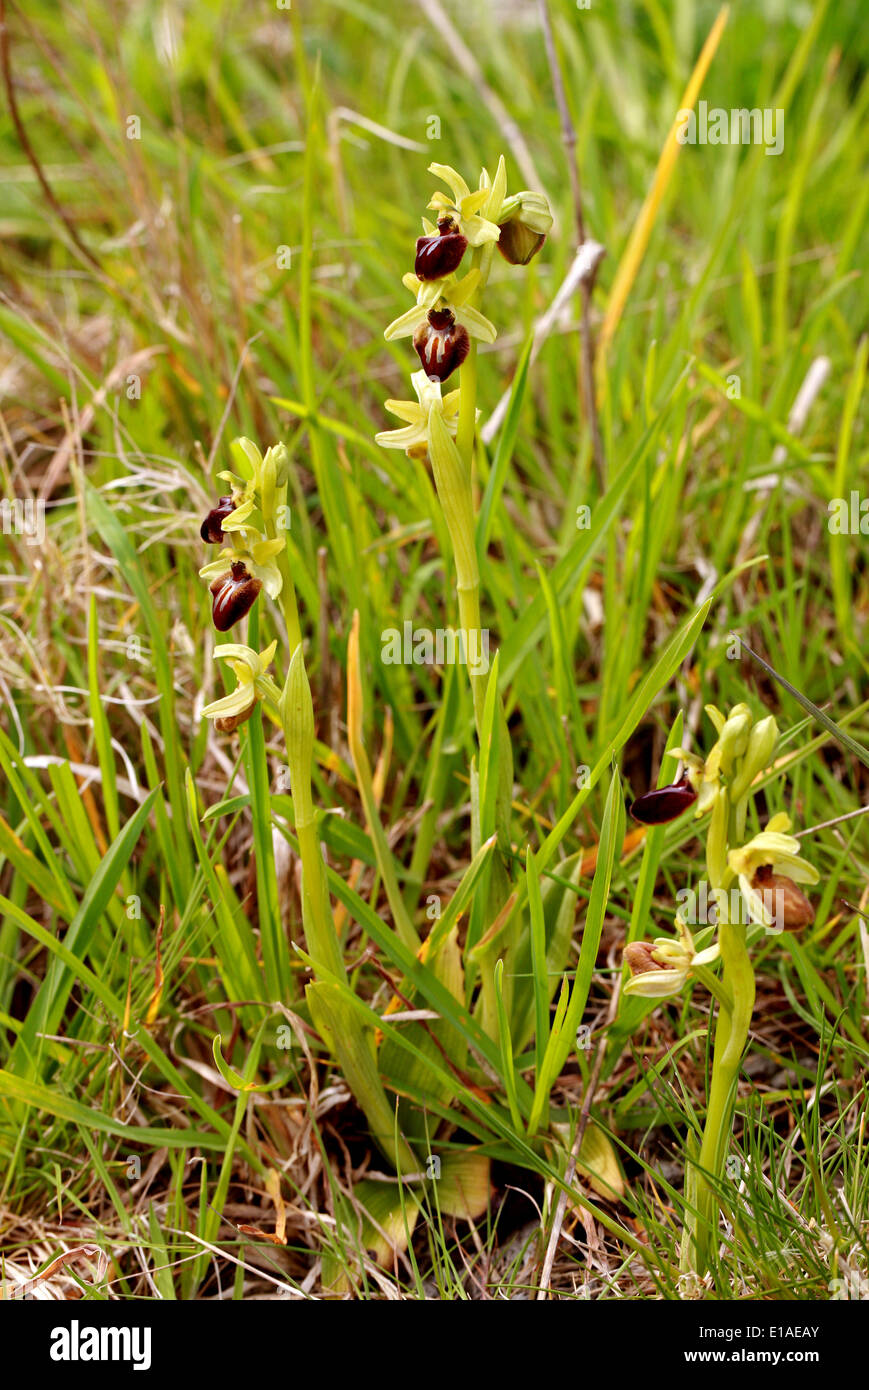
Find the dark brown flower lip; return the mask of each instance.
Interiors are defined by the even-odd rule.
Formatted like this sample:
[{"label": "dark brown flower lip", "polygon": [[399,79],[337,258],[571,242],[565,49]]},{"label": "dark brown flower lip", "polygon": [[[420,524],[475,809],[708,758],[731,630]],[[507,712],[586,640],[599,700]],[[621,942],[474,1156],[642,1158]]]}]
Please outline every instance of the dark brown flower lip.
[{"label": "dark brown flower lip", "polygon": [[202,523],[200,529],[200,534],[203,541],[210,544],[219,544],[225,539],[221,523],[236,509],[231,495],[224,495],[219,498],[216,506],[209,511]]},{"label": "dark brown flower lip", "polygon": [[236,715],[223,716],[216,718],[214,722],[215,728],[218,732],[227,734],[235,732],[241,725],[249,721],[259,700],[255,699],[247,709]]},{"label": "dark brown flower lip", "polygon": [[448,219],[439,224],[440,231],[434,235],[421,236],[417,239],[414,272],[419,280],[426,281],[441,279],[451,274],[458,268],[467,247],[467,240],[461,233],[454,229],[454,224]]},{"label": "dark brown flower lip", "polygon": [[413,344],[428,378],[443,383],[466,359],[470,346],[469,334],[462,324],[457,324],[451,309],[429,311],[427,323],[422,324],[414,335]]},{"label": "dark brown flower lip", "polygon": [[225,632],[248,613],[262,588],[262,582],[249,574],[243,562],[234,560],[229,571],[215,579],[209,587],[213,597],[212,617],[215,628],[221,632]]},{"label": "dark brown flower lip", "polygon": [[653,944],[646,942],[633,942],[625,946],[623,956],[633,976],[651,972],[672,969],[669,965],[658,962],[653,954]]},{"label": "dark brown flower lip", "polygon": [[790,931],[798,931],[810,925],[814,920],[815,912],[811,902],[795,882],[786,876],[775,874],[770,866],[762,865],[757,870],[752,881],[752,887],[766,899],[772,899],[766,902],[775,925]]},{"label": "dark brown flower lip", "polygon": [[679,818],[696,800],[697,794],[687,778],[683,776],[679,781],[669,786],[651,790],[637,798],[630,807],[630,815],[641,824],[650,825],[663,824]]}]

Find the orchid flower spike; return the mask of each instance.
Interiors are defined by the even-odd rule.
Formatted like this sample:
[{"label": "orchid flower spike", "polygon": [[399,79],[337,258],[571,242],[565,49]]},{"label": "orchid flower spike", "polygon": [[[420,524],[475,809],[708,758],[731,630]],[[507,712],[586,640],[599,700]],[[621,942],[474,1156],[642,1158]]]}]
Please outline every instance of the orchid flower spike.
[{"label": "orchid flower spike", "polygon": [[279,489],[286,487],[289,471],[289,452],[283,443],[268,448],[264,457],[253,441],[241,436],[232,442],[230,449],[238,473],[223,471],[217,476],[230,484],[231,491],[223,496],[203,521],[200,534],[207,543],[229,542],[216,558],[200,569],[199,576],[209,581],[214,601],[214,621],[219,631],[225,631],[247,613],[263,587],[273,600],[279,596],[284,582],[276,558],[285,546],[281,538],[268,538],[260,528],[275,517]]}]

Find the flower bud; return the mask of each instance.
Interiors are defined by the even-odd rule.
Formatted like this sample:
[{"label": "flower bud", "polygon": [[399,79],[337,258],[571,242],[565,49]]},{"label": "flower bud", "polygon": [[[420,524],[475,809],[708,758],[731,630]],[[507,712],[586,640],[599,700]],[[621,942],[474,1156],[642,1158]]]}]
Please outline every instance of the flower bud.
[{"label": "flower bud", "polygon": [[261,511],[264,520],[270,521],[274,518],[276,503],[277,475],[276,462],[273,454],[270,449],[264,457],[257,481]]},{"label": "flower bud", "polygon": [[498,248],[505,260],[514,265],[526,265],[541,248],[554,221],[544,194],[524,191],[506,199],[501,208]]},{"label": "flower bud", "polygon": [[248,613],[262,588],[262,582],[249,574],[243,562],[235,561],[228,572],[214,580],[210,586],[210,591],[213,596],[213,622],[218,631],[225,632]]},{"label": "flower bud", "polygon": [[455,369],[461,366],[468,354],[470,341],[467,329],[456,321],[453,312],[448,308],[430,310],[426,322],[420,326],[413,338],[413,344],[429,380],[445,382]]},{"label": "flower bud", "polygon": [[815,915],[811,902],[794,881],[785,875],[776,875],[770,866],[765,865],[758,868],[752,881],[752,888],[762,894],[775,926],[790,931],[799,931],[812,923]]},{"label": "flower bud", "polygon": [[662,824],[676,819],[695,802],[697,794],[687,777],[682,777],[678,782],[672,785],[650,791],[636,799],[630,807],[630,815],[641,824],[652,825]]},{"label": "flower bud", "polygon": [[416,244],[416,254],[414,271],[419,281],[429,281],[443,278],[451,274],[458,268],[467,247],[467,240],[449,216],[438,219],[438,234],[419,237]]},{"label": "flower bud", "polygon": [[282,441],[268,449],[266,455],[266,459],[272,458],[275,468],[275,482],[277,487],[284,486],[288,482],[290,467],[290,454],[288,448]]},{"label": "flower bud", "polygon": [[775,718],[771,715],[763,718],[754,725],[751,731],[740,771],[733,779],[730,786],[732,800],[737,801],[748,791],[754,780],[770,763],[778,737],[778,730]]},{"label": "flower bud", "polygon": [[200,528],[200,534],[203,541],[210,544],[220,544],[225,538],[221,523],[236,509],[231,495],[224,495],[219,498],[216,506],[209,511]]},{"label": "flower bud", "polygon": [[745,754],[748,744],[753,721],[750,709],[746,704],[740,703],[733,707],[726,719],[720,733],[717,745],[720,757],[719,764],[723,773],[728,776],[735,761]]}]

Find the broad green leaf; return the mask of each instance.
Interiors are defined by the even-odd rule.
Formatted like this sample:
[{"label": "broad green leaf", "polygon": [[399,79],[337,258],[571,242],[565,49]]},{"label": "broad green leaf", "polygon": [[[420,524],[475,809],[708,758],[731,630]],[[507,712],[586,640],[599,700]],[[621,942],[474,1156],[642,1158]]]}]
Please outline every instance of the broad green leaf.
[{"label": "broad green leaf", "polygon": [[[620,1200],[624,1196],[625,1182],[614,1146],[602,1129],[590,1118],[583,1135],[576,1167],[588,1180],[594,1191],[607,1200]],[[572,1137],[568,1125],[558,1124],[553,1127],[561,1134],[565,1145],[569,1145]]]},{"label": "broad green leaf", "polygon": [[[444,1074],[446,1058],[460,1073],[467,1065],[467,1044],[461,1032],[443,1018],[421,1022],[413,1021],[399,1025],[404,1046],[391,1033],[385,1036],[378,1053],[378,1066],[388,1086],[400,1094],[406,1091],[415,1091],[442,1105],[448,1105],[456,1098],[455,1078]],[[422,948],[427,966],[460,1004],[464,1003],[464,970],[456,925],[434,953]],[[416,1143],[424,1138],[430,1126],[423,1107],[400,1102],[399,1113],[402,1130]],[[405,996],[412,1007],[424,1006],[425,1002],[411,993]],[[412,1054],[405,1045],[411,1041],[423,1056]],[[424,1059],[430,1059],[438,1066],[430,1065]]]},{"label": "broad green leaf", "polygon": [[322,1280],[324,1288],[336,1297],[350,1292],[353,1286],[347,1272],[348,1256],[357,1267],[363,1255],[382,1267],[391,1267],[396,1255],[406,1250],[420,1211],[419,1198],[405,1185],[364,1179],[354,1185],[352,1193],[352,1204],[345,1202],[341,1208],[347,1212],[343,1222],[339,1213],[338,1241],[342,1252],[341,1260],[333,1250],[325,1249],[322,1258]]},{"label": "broad green leaf", "polygon": [[441,1157],[440,1177],[433,1179],[431,1201],[433,1205],[436,1201],[440,1213],[464,1220],[477,1220],[487,1212],[491,1191],[491,1162],[489,1157],[471,1148],[458,1152],[451,1152]]}]

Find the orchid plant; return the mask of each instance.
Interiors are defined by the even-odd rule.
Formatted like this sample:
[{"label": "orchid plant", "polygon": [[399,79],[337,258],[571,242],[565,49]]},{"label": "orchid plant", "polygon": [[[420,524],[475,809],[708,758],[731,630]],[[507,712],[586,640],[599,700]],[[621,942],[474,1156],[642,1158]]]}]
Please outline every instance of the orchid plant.
[{"label": "orchid plant", "polygon": [[261,652],[239,642],[217,645],[214,656],[226,661],[236,680],[233,690],[205,706],[203,713],[221,734],[235,734],[241,726],[264,714],[283,729],[292,796],[295,831],[301,867],[302,913],[307,959],[316,979],[305,991],[309,1015],[334,1052],[382,1148],[398,1168],[410,1173],[419,1166],[407,1143],[395,1134],[391,1108],[371,1058],[369,1034],[358,1017],[341,1009],[340,989],[347,979],[339,932],[333,915],[312,793],[315,723],[312,697],[306,673],[296,597],[288,563],[286,537],[277,534],[287,515],[288,452],[282,443],[270,448],[263,455],[252,441],[241,437],[230,446],[238,472],[223,472],[218,476],[231,487],[202,522],[201,535],[206,544],[222,546],[217,557],[199,571],[210,584],[214,625],[221,633],[241,622],[252,610],[262,592],[281,605],[289,656],[285,678],[280,682],[271,674],[279,644],[277,637]]},{"label": "orchid plant", "polygon": [[[745,830],[758,779],[773,761],[779,731],[772,715],[755,721],[747,704],[737,704],[726,716],[713,706],[706,707],[718,737],[705,758],[677,746],[669,754],[681,759],[687,773],[671,786],[650,791],[633,803],[632,816],[648,826],[673,820],[693,806],[695,818],[709,817],[706,829],[706,866],[716,922],[702,931],[705,939],[717,932],[716,940],[698,950],[683,915],[676,915],[677,937],[631,942],[624,953],[629,976],[624,992],[656,1000],[679,994],[692,979],[709,990],[719,1004],[704,1132],[698,1154],[689,1156],[686,1173],[687,1220],[681,1251],[682,1268],[702,1275],[709,1266],[711,1240],[717,1225],[717,1205],[713,1183],[723,1175],[735,1108],[737,1080],[750,1029],[755,999],[755,980],[750,947],[763,932],[799,931],[813,920],[813,908],[801,887],[818,883],[818,871],[800,855],[800,841],[790,834],[791,820],[784,811],[771,815],[764,830],[745,840]],[[720,976],[712,969],[721,962]]]},{"label": "orchid plant", "polygon": [[[554,221],[542,193],[507,194],[506,165],[501,156],[493,179],[484,168],[474,192],[452,167],[433,163],[428,170],[449,187],[449,194],[435,190],[427,207],[437,214],[437,225],[423,217],[423,234],[417,241],[414,271],[403,276],[403,283],[415,296],[415,306],[392,322],[383,333],[387,341],[411,335],[422,368],[410,376],[417,401],[387,400],[386,409],[406,423],[403,429],[379,432],[375,441],[384,448],[403,449],[410,458],[429,462],[452,544],[460,622],[469,649],[480,651],[480,586],[473,498],[474,447],[478,417],[476,348],[479,341],[493,343],[498,331],[478,308],[488,283],[495,247],[510,264],[526,264],[542,245]],[[478,737],[483,724],[486,672],[471,672],[471,686]],[[501,780],[508,783],[513,775],[505,737]],[[442,386],[460,368],[460,387],[443,395]],[[470,249],[470,267],[460,279],[456,274]],[[503,824],[498,829],[509,839]]]},{"label": "orchid plant", "polygon": [[[496,248],[509,265],[526,265],[541,248],[553,222],[544,194],[525,191],[508,196],[505,160],[500,157],[493,178],[482,168],[475,192],[454,168],[437,163],[428,168],[450,191],[435,190],[427,207],[436,214],[436,225],[423,216],[423,233],[417,240],[413,273],[404,274],[402,283],[414,295],[415,305],[388,325],[383,334],[387,342],[410,336],[421,367],[410,378],[416,400],[387,400],[386,409],[404,422],[403,428],[378,432],[374,439],[382,448],[403,450],[417,466],[429,466],[451,542],[459,621],[465,652],[489,651],[482,639],[480,582],[474,492],[476,430],[480,414],[477,402],[477,344],[495,342],[497,329],[480,308],[488,282]],[[510,737],[497,688],[497,657],[492,667],[482,660],[468,665],[479,760],[471,758],[472,842],[477,851],[493,831],[503,853],[487,869],[487,922],[495,921],[510,893],[511,817],[513,761]],[[497,1008],[493,960],[483,969],[479,1012],[488,1033],[497,1034]],[[492,824],[484,823],[480,792],[483,759],[494,742],[497,746]],[[459,386],[446,392],[442,389],[458,370]],[[471,264],[460,274],[466,255]],[[486,709],[491,684],[492,704]]]}]

